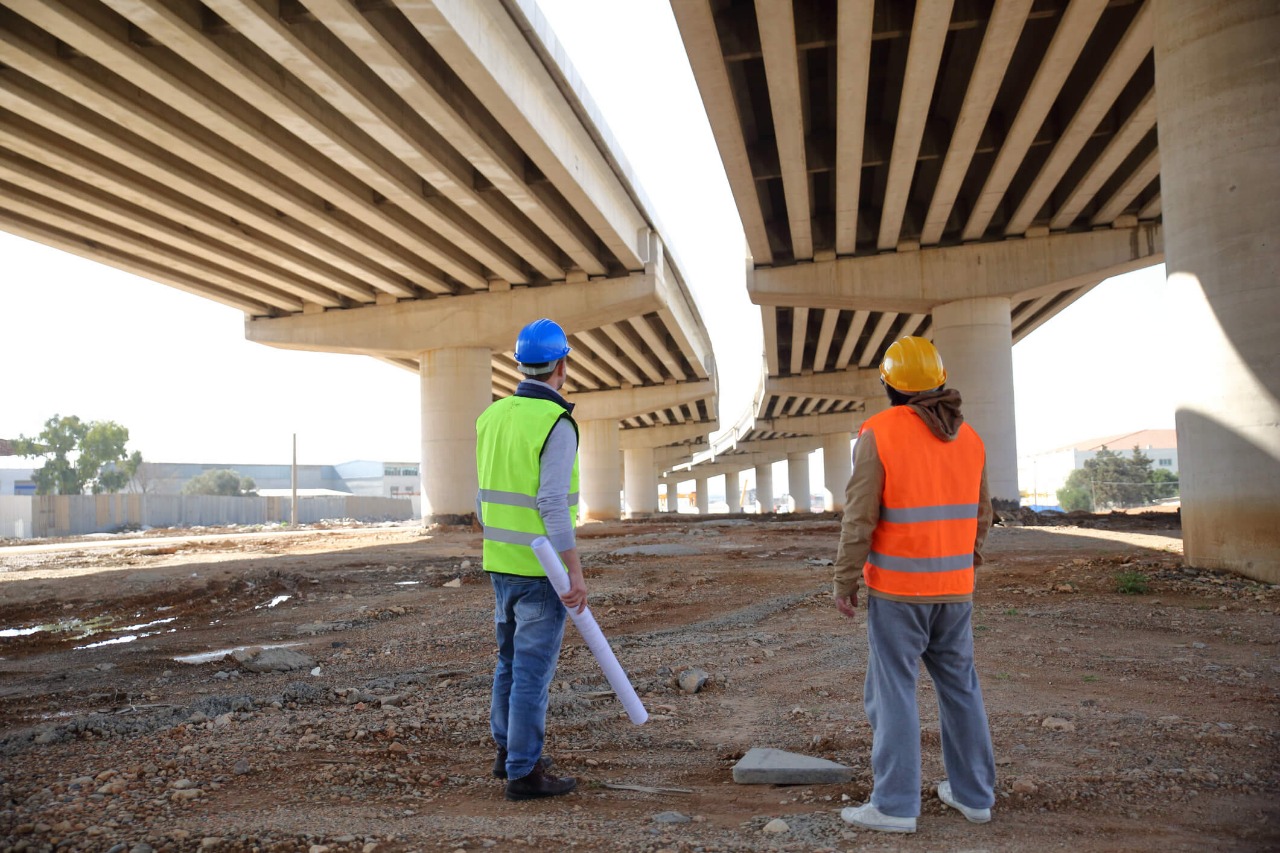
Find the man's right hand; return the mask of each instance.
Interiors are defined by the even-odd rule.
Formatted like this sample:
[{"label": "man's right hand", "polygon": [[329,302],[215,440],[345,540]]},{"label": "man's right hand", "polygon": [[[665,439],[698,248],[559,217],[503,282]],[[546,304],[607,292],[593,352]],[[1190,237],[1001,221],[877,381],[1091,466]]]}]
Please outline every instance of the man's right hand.
[{"label": "man's right hand", "polygon": [[585,609],[587,601],[587,591],[583,580],[580,574],[575,577],[571,572],[570,578],[571,582],[569,591],[559,597],[567,608],[576,613],[582,613]]},{"label": "man's right hand", "polygon": [[848,618],[854,618],[856,614],[857,600],[857,591],[855,589],[846,596],[833,595],[834,600],[837,608],[842,615]]}]

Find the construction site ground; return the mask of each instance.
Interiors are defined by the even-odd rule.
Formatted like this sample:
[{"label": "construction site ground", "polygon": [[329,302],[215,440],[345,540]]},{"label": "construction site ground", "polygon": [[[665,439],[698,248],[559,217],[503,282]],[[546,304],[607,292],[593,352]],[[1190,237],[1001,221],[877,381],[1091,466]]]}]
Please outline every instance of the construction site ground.
[{"label": "construction site ground", "polygon": [[[862,706],[866,620],[840,618],[829,595],[840,522],[834,516],[696,517],[585,525],[578,533],[593,611],[651,715],[643,727],[631,724],[587,647],[570,625],[550,698],[546,745],[558,772],[578,777],[578,791],[552,800],[512,803],[493,776],[487,707],[495,654],[491,588],[480,566],[481,536],[468,528],[346,524],[293,531],[168,531],[0,547],[0,850],[85,850],[133,853],[168,850],[389,851],[433,850],[738,851],[1276,850],[1280,845],[1280,659],[1277,654],[1280,589],[1221,572],[1184,567],[1176,515],[1057,519],[1057,526],[999,526],[992,532],[974,606],[976,653],[995,745],[999,790],[991,823],[974,826],[932,793],[943,773],[935,696],[922,672],[923,805],[916,835],[886,835],[846,826],[838,812],[870,794],[870,731]],[[782,786],[734,784],[732,765],[756,745],[840,761],[854,769],[848,784]],[[254,673],[241,661],[262,646],[284,646],[312,659],[302,670]],[[693,667],[710,675],[698,693],[682,693],[675,679]]]}]

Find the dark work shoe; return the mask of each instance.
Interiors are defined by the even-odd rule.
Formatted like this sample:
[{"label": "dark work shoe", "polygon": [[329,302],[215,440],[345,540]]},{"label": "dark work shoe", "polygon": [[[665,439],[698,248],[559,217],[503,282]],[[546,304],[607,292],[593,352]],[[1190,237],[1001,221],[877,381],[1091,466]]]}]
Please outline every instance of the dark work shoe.
[{"label": "dark work shoe", "polygon": [[[507,772],[505,766],[508,754],[506,750],[498,749],[493,766],[492,774],[495,778],[507,780]],[[549,756],[543,755],[539,759],[535,766],[545,771],[549,770],[554,764],[554,760]]]},{"label": "dark work shoe", "polygon": [[557,796],[569,793],[575,789],[577,780],[571,777],[559,778],[546,773],[536,764],[534,769],[524,777],[508,781],[505,790],[506,800],[518,801]]}]

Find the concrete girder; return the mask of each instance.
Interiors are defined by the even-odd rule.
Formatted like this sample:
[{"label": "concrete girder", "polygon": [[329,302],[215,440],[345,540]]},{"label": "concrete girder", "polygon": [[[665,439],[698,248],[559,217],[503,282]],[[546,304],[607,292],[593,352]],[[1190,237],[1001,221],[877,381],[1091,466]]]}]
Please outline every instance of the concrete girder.
[{"label": "concrete girder", "polygon": [[835,400],[860,401],[883,397],[885,392],[881,383],[878,369],[858,369],[836,372],[829,372],[783,377],[770,377],[766,387],[768,393]]},{"label": "concrete girder", "polygon": [[836,131],[835,250],[838,255],[852,255],[856,249],[858,209],[870,71],[871,42],[874,0],[846,0],[837,7],[837,77],[841,82],[836,91]]},{"label": "concrete girder", "polygon": [[[1142,140],[1156,125],[1156,98],[1153,90],[1137,106],[1066,199],[1059,207],[1050,222],[1050,227],[1055,230],[1065,229],[1075,222],[1083,208],[1095,197],[1103,185],[1116,171]],[[1145,208],[1138,218],[1143,219],[1154,218]]]},{"label": "concrete girder", "polygon": [[245,331],[248,340],[289,349],[410,356],[429,349],[485,345],[495,352],[509,351],[519,332],[531,317],[553,317],[569,334],[661,309],[663,299],[652,275],[636,274],[627,277],[538,288],[521,288],[503,292],[484,292],[446,299],[406,301],[345,310],[268,319],[246,319]]},{"label": "concrete girder", "polygon": [[622,450],[645,448],[656,448],[671,445],[678,445],[686,454],[692,449],[685,443],[694,439],[707,436],[718,428],[718,422],[714,421],[677,425],[662,425],[641,429],[627,429],[621,431],[619,442]]},{"label": "concrete girder", "polygon": [[258,3],[241,0],[208,0],[206,5],[323,98],[370,137],[376,140],[455,206],[453,219],[464,228],[471,220],[480,227],[464,235],[490,257],[484,262],[496,273],[515,283],[527,280],[517,261],[524,261],[549,280],[563,277],[556,248],[534,239],[522,223],[508,217],[510,210],[490,205],[488,199],[476,189],[471,164],[443,142],[429,125],[406,113],[391,95],[379,87],[355,85],[364,72],[331,37],[324,37],[318,28],[291,27]]},{"label": "concrete girder", "polygon": [[[155,51],[143,56],[122,20],[106,16],[102,7],[50,0],[46,3],[24,5],[22,14],[78,50],[222,138],[237,149],[256,158],[373,228],[398,241],[433,264],[449,260],[440,241],[433,242],[421,229],[391,215],[391,208],[377,206],[370,194],[335,168],[324,168],[311,148],[280,126],[270,123],[253,123],[229,108],[226,88],[202,75],[191,75],[186,61],[202,61],[233,78],[242,76],[244,70],[210,45],[201,31],[166,8],[148,4],[128,5],[128,10],[140,19],[134,23],[183,54],[184,60]],[[484,279],[477,264],[473,272],[453,262],[461,281],[483,288]],[[382,290],[404,296],[417,295],[411,287],[393,279],[389,282],[375,282]],[[423,285],[443,294],[453,290],[444,280],[433,282],[428,276]]]},{"label": "concrete girder", "polygon": [[1067,170],[1108,112],[1112,109],[1126,84],[1130,81],[1141,63],[1152,51],[1154,44],[1154,14],[1152,0],[1145,0],[1069,123],[1056,142],[1048,158],[1025,193],[1005,228],[1005,235],[1023,234],[1038,215]]},{"label": "concrete girder", "polygon": [[929,312],[937,305],[963,299],[993,296],[1025,299],[1049,289],[1065,290],[1163,261],[1162,229],[1158,224],[1141,224],[1134,227],[946,247],[907,253],[889,253],[864,257],[749,271],[747,285],[752,301],[763,306],[805,305],[811,308],[853,308],[875,311]]},{"label": "concrete girder", "polygon": [[[749,249],[755,263],[765,265],[773,264],[773,256],[745,141],[738,128],[737,110],[711,7],[711,0],[682,0],[671,5],[684,45],[698,45],[699,49],[686,51],[699,86],[699,90],[744,229]],[[860,122],[856,132],[861,135]]]},{"label": "concrete girder", "polygon": [[1020,35],[1034,0],[997,0],[988,23],[979,52],[925,220],[920,239],[921,245],[934,245],[940,240],[981,137]]},{"label": "concrete girder", "polygon": [[[534,164],[579,215],[596,232],[623,267],[636,272],[645,264],[650,227],[568,102],[573,97],[596,120],[595,109],[546,22],[530,0],[517,0],[516,4],[562,74],[569,92],[549,78],[549,72],[530,45],[530,40],[500,4],[475,3],[470,0],[424,0],[398,6],[399,10],[509,133],[520,142]],[[547,85],[531,86],[529,80],[545,80]],[[603,121],[595,120],[596,128],[604,127]]]},{"label": "concrete girder", "polygon": [[[148,151],[139,149],[108,126],[81,119],[83,133],[76,132],[72,115],[25,85],[19,77],[6,77],[3,82],[5,105],[18,92],[37,110],[31,119],[39,126],[60,129],[60,134],[100,154],[117,169],[124,166],[174,189],[171,200],[126,178],[107,178],[101,164],[59,168],[66,174],[84,173],[93,185],[154,214],[160,204],[169,208],[168,217],[197,233],[218,234],[219,240],[364,303],[374,300],[374,289],[364,282],[377,283],[384,292],[394,292],[405,284],[389,273],[438,292],[449,292],[442,273],[375,242],[367,241],[354,220],[326,210],[320,195],[304,202],[272,181],[244,172],[242,152],[226,150],[187,126],[124,101],[118,92],[61,60],[51,47],[38,47],[18,34],[19,20],[0,9],[0,48],[7,64],[121,128],[126,128],[244,193],[239,195],[200,183]],[[309,241],[300,224],[332,240],[332,248]],[[253,240],[242,231],[245,224],[279,241]],[[351,279],[338,278],[316,260],[351,274]],[[225,224],[214,221],[204,207],[227,215]],[[334,247],[358,245],[363,257]],[[62,156],[79,160],[72,151]]]},{"label": "concrete girder", "polygon": [[868,400],[863,411],[805,415],[756,420],[757,428],[777,432],[788,432],[803,433],[810,436],[819,436],[844,431],[854,432],[869,417],[887,406],[887,399],[882,398],[878,400]]},{"label": "concrete girder", "polygon": [[1101,225],[1113,222],[1133,201],[1136,197],[1160,175],[1160,152],[1156,150],[1146,157],[1134,170],[1130,177],[1123,182],[1102,206],[1099,211],[1091,220],[1092,225]]},{"label": "concrete girder", "polygon": [[572,401],[575,405],[575,418],[582,420],[603,420],[614,421],[634,417],[660,409],[691,405],[714,395],[714,385],[707,380],[673,385],[648,386],[577,393],[572,395]]},{"label": "concrete girder", "polygon": [[756,0],[755,6],[768,89],[782,177],[784,196],[794,258],[798,260],[813,259],[813,247],[808,169],[806,163],[805,133],[807,125],[802,110],[798,55],[795,32],[795,18],[792,0]]},{"label": "concrete girder", "polygon": [[917,169],[920,149],[950,21],[953,0],[919,0],[914,15],[900,106],[898,112],[877,245],[880,250],[895,249],[898,244],[912,182]]},{"label": "concrete girder", "polygon": [[1073,67],[1109,0],[1076,0],[1067,7],[1033,79],[1030,87],[978,196],[963,232],[963,239],[969,241],[981,238],[1054,103],[1069,71]]},{"label": "concrete girder", "polygon": [[[363,15],[350,0],[308,0],[307,7],[315,14],[332,23],[329,28],[353,53],[371,58],[370,67],[440,138],[469,162],[493,187],[492,192],[501,196],[553,242],[578,268],[593,276],[606,274],[605,267],[592,249],[597,239],[571,219],[562,219],[526,181],[524,157],[505,131],[468,101],[441,69],[428,62],[410,43],[410,36],[378,15]],[[540,244],[534,235],[527,235],[536,250]],[[483,196],[490,195],[490,190],[477,190]]]}]

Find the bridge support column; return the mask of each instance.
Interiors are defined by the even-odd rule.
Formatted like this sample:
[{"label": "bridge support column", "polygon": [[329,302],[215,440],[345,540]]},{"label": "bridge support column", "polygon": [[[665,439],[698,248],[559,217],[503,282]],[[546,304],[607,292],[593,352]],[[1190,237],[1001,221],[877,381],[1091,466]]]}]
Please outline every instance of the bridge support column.
[{"label": "bridge support column", "polygon": [[728,512],[733,513],[741,512],[741,500],[738,471],[731,471],[724,474],[725,482],[725,495]]},{"label": "bridge support column", "polygon": [[772,467],[771,462],[755,466],[756,497],[761,515],[773,512],[774,497]]},{"label": "bridge support column", "polygon": [[699,515],[705,515],[709,513],[708,477],[695,477],[696,505]]},{"label": "bridge support column", "polygon": [[811,512],[809,460],[809,452],[788,453],[788,485],[795,513],[807,513]]},{"label": "bridge support column", "polygon": [[469,523],[474,513],[477,489],[475,421],[492,401],[491,351],[486,347],[428,350],[420,355],[421,471],[422,494],[421,509],[424,523]]},{"label": "bridge support column", "polygon": [[1156,8],[1155,62],[1166,264],[1170,288],[1186,326],[1175,340],[1182,399],[1176,414],[1184,553],[1188,565],[1226,569],[1275,584],[1280,578],[1280,401],[1280,343],[1275,318],[1280,316],[1280,242],[1275,238],[1280,209],[1276,164],[1280,159],[1280,116],[1272,106],[1280,97],[1280,78],[1275,69],[1275,50],[1280,41],[1280,6],[1261,0],[1224,5],[1208,0],[1164,0]]},{"label": "bridge support column", "polygon": [[616,420],[595,419],[579,421],[580,443],[580,515],[585,520],[618,520],[621,516],[621,505],[622,475],[620,462],[619,431]]},{"label": "bridge support column", "polygon": [[625,503],[628,517],[640,517],[656,513],[658,504],[658,479],[653,448],[646,447],[623,450],[624,463]]},{"label": "bridge support column", "polygon": [[992,497],[998,506],[1015,507],[1019,506],[1012,352],[1011,304],[1007,298],[977,298],[939,305],[933,310],[934,340],[948,373],[947,386],[961,391],[965,419],[980,435],[986,447],[986,468]]},{"label": "bridge support column", "polygon": [[823,440],[824,472],[825,491],[824,500],[824,510],[830,512],[842,512],[844,505],[845,490],[852,472],[852,463],[850,435],[844,432],[824,435]]}]

